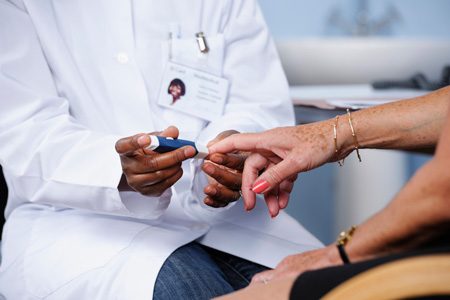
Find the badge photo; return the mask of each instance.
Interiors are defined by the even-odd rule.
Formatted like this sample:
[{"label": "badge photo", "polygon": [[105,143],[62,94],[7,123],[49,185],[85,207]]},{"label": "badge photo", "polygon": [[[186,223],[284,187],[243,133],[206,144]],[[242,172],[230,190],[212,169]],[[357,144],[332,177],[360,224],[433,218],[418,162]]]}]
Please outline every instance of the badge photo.
[{"label": "badge photo", "polygon": [[211,121],[222,115],[228,93],[229,83],[227,79],[169,61],[167,65],[164,73],[159,96],[158,104],[167,108],[172,109],[210,121]]}]

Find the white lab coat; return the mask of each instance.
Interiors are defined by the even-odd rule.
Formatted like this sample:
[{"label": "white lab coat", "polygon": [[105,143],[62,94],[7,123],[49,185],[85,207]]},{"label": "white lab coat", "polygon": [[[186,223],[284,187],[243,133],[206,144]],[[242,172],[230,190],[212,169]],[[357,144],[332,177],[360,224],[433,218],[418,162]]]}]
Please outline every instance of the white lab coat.
[{"label": "white lab coat", "polygon": [[[0,273],[0,293],[8,299],[151,299],[157,274],[165,259],[177,248],[196,239],[206,245],[273,268],[285,255],[318,247],[320,243],[284,212],[274,220],[270,219],[263,201],[252,213],[245,213],[240,202],[225,209],[210,209],[202,204],[205,176],[199,170],[199,163],[193,160],[184,164],[185,171],[182,180],[160,197],[145,197],[135,193],[119,193],[117,187],[122,172],[119,158],[113,147],[118,138],[138,133],[160,130],[171,124],[180,127],[181,137],[205,143],[224,130],[258,131],[277,126],[293,124],[294,120],[286,81],[277,54],[255,0],[189,1],[88,0],[66,1],[44,0],[0,0],[0,160],[9,188]],[[227,78],[230,82],[229,94],[223,116],[210,122],[157,106],[157,99],[164,68],[169,56],[177,62]],[[200,55],[194,37],[199,30],[205,33],[210,49],[209,55]],[[170,44],[167,39],[169,31],[176,36]]]}]

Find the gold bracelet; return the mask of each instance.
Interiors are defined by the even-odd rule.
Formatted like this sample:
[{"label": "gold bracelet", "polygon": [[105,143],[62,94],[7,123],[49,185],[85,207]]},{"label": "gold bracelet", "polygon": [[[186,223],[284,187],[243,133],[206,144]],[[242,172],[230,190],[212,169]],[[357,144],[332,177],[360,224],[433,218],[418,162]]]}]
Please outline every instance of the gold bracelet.
[{"label": "gold bracelet", "polygon": [[356,152],[359,162],[361,162],[361,157],[359,151],[359,145],[354,128],[352,122],[351,114],[349,109],[347,108],[348,121],[350,126],[354,143],[354,150],[356,150]]},{"label": "gold bracelet", "polygon": [[[335,154],[337,157],[339,150],[338,152],[337,134],[337,128],[338,124],[339,116],[336,116],[335,119],[335,123],[333,125],[333,134],[335,150]],[[337,161],[339,166],[342,167],[344,164],[344,159],[342,159]]]},{"label": "gold bracelet", "polygon": [[351,240],[356,229],[356,226],[353,226],[347,230],[340,233],[337,238],[336,243],[337,248],[340,256],[344,264],[349,264],[350,262],[347,252],[345,250],[344,246]]}]

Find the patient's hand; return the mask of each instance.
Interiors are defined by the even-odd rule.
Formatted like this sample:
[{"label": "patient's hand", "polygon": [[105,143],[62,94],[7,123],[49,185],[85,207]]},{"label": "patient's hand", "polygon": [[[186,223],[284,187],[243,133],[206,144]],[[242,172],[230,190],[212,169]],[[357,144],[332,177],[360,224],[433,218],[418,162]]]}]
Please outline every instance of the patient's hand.
[{"label": "patient's hand", "polygon": [[[204,189],[204,193],[207,195],[204,200],[204,203],[212,207],[225,207],[230,203],[236,201],[241,198],[242,172],[247,155],[247,154],[236,151],[235,153],[225,154],[216,153],[208,157],[202,167],[203,171],[208,175],[209,184]],[[229,136],[238,132],[234,130],[230,130],[221,133],[207,145],[211,145]]]},{"label": "patient's hand", "polygon": [[342,262],[339,256],[336,246],[334,244],[323,248],[302,253],[289,256],[281,261],[274,270],[265,271],[257,274],[252,278],[251,284],[264,283],[271,281],[280,280],[295,277],[306,271],[319,269],[342,264]]},{"label": "patient's hand", "polygon": [[[235,150],[227,154],[217,153],[211,154],[205,162],[203,166],[204,172],[209,175],[210,184],[205,187],[204,191],[207,196],[204,200],[204,203],[213,207],[223,207],[239,199],[243,196],[245,209],[248,211],[254,208],[256,201],[256,196],[252,191],[253,179],[257,177],[262,166],[259,166],[260,162],[258,158],[259,154],[243,151]],[[273,218],[278,215],[280,210],[286,207],[297,175],[294,174],[273,187],[270,191],[266,192],[264,196],[270,214]],[[220,134],[207,145],[209,147],[222,140],[239,132],[231,130]],[[250,176],[243,176],[244,167],[255,172]],[[272,162],[265,161],[264,167],[272,167]]]}]

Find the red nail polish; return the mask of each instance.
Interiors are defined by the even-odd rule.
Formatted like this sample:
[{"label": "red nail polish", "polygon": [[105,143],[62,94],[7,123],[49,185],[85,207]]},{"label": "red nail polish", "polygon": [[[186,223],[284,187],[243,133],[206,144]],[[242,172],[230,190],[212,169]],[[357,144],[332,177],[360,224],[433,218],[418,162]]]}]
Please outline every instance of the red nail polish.
[{"label": "red nail polish", "polygon": [[266,190],[270,186],[268,182],[263,180],[261,181],[255,182],[255,184],[253,186],[252,191],[258,194],[260,194]]}]

